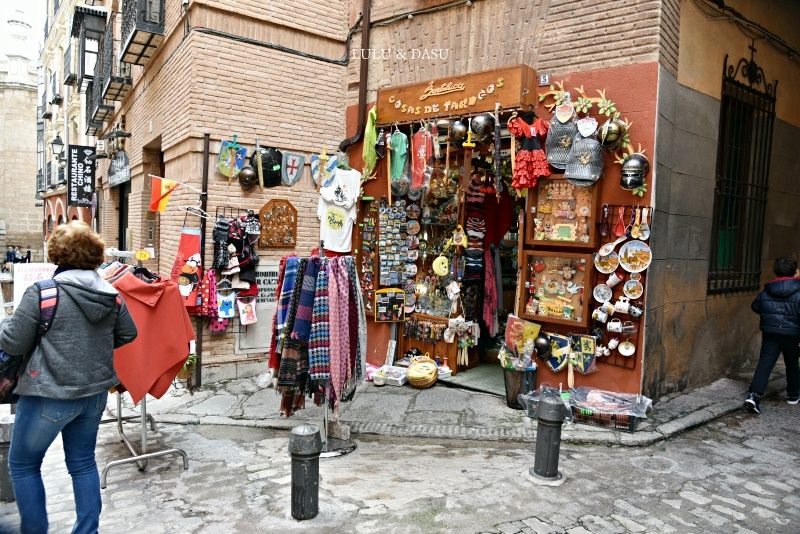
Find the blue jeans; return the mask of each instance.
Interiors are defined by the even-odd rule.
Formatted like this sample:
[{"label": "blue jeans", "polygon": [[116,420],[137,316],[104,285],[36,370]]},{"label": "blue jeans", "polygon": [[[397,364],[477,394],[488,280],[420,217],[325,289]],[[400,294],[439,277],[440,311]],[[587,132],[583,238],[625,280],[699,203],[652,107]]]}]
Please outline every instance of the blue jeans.
[{"label": "blue jeans", "polygon": [[88,534],[97,532],[102,504],[98,471],[95,459],[95,447],[99,424],[109,394],[105,391],[96,395],[79,399],[63,400],[29,396],[19,397],[9,454],[9,465],[21,522],[21,534],[46,534],[48,529],[45,492],[41,474],[41,467],[45,452],[61,432],[67,468],[71,476],[77,517],[72,534]]},{"label": "blue jeans", "polygon": [[800,367],[798,363],[800,356],[800,336],[791,336],[764,332],[762,336],[762,343],[760,357],[749,390],[759,396],[763,395],[767,387],[771,373],[781,353],[783,354],[786,369],[787,391],[787,398],[797,398],[800,391]]}]

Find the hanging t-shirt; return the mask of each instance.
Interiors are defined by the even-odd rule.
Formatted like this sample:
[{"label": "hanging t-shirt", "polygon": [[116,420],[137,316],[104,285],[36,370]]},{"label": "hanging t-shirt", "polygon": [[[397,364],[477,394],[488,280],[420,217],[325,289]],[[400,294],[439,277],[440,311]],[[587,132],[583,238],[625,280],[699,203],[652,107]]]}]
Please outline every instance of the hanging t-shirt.
[{"label": "hanging t-shirt", "polygon": [[425,169],[429,159],[433,156],[433,145],[431,132],[422,128],[412,136],[413,161],[411,189],[421,189],[424,185],[425,173]]},{"label": "hanging t-shirt", "polygon": [[408,147],[408,138],[405,134],[398,130],[392,134],[390,139],[391,159],[391,180],[394,181],[398,180],[402,177],[406,162]]},{"label": "hanging t-shirt", "polygon": [[336,252],[349,252],[352,247],[352,228],[356,219],[357,207],[357,200],[360,192],[361,174],[355,170],[336,169],[334,176],[328,186],[320,189],[320,197],[317,213],[320,223],[320,239],[323,243],[324,249]]}]

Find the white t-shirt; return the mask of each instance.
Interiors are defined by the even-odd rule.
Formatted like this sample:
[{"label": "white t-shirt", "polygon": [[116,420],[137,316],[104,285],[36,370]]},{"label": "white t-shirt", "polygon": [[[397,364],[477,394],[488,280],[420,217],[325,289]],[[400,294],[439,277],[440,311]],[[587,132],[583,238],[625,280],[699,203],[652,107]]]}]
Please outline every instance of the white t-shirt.
[{"label": "white t-shirt", "polygon": [[324,249],[343,253],[350,252],[352,248],[352,228],[356,219],[361,180],[361,173],[355,170],[336,169],[334,177],[328,186],[321,188],[317,214],[320,221],[320,239],[323,243]]}]

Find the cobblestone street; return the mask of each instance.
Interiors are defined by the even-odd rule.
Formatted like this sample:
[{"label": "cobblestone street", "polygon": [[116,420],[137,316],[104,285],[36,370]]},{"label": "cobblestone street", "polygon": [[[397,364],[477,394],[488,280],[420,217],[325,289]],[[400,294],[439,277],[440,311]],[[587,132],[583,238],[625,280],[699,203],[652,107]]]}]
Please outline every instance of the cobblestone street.
[{"label": "cobblestone street", "polygon": [[[152,447],[182,447],[189,453],[190,469],[184,472],[178,460],[153,459],[147,472],[140,474],[132,464],[110,470],[100,531],[148,532],[279,532],[288,531],[347,532],[567,532],[571,534],[617,532],[797,532],[800,515],[800,446],[800,410],[778,399],[764,403],[765,412],[760,418],[738,412],[667,441],[645,448],[567,445],[562,448],[561,468],[568,480],[559,488],[534,487],[525,475],[534,462],[532,444],[361,437],[357,451],[346,457],[321,460],[320,516],[308,522],[295,522],[290,515],[290,477],[286,432],[254,428],[202,425],[160,425]],[[49,451],[44,468],[52,532],[68,532],[72,521],[72,493],[60,446]],[[98,451],[99,466],[126,456],[113,425],[103,425]],[[0,505],[0,532],[14,532],[17,520],[15,504]],[[129,425],[132,436],[137,426]]]}]

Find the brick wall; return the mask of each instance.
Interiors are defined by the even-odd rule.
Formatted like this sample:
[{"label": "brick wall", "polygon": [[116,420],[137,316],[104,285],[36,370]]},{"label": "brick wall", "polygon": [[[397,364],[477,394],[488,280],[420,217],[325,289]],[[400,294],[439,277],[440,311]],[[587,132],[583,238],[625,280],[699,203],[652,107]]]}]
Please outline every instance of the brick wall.
[{"label": "brick wall", "polygon": [[[661,0],[478,0],[471,6],[461,5],[372,28],[370,48],[415,49],[445,49],[449,52],[446,60],[371,60],[370,65],[368,100],[374,100],[377,88],[405,84],[441,77],[480,71],[507,65],[523,63],[556,76],[568,73],[638,63],[673,60],[673,55],[659,56],[659,41],[671,38],[677,0],[668,0],[662,4]],[[427,2],[399,3],[388,0],[374,0],[372,19],[376,21],[426,6]],[[351,61],[348,70],[349,103],[357,100],[359,62]],[[351,6],[351,19],[360,11],[361,2],[354,0]],[[358,46],[360,41],[357,35],[353,46]]]}]

